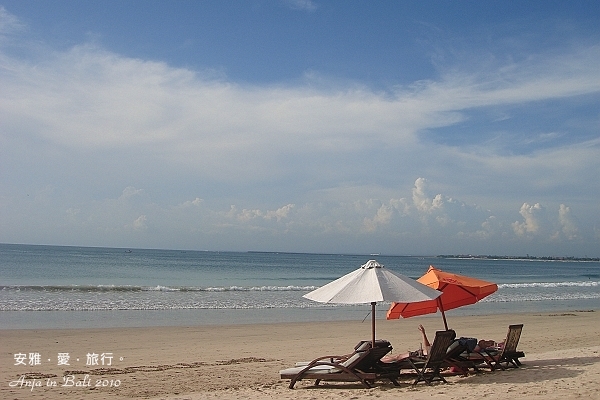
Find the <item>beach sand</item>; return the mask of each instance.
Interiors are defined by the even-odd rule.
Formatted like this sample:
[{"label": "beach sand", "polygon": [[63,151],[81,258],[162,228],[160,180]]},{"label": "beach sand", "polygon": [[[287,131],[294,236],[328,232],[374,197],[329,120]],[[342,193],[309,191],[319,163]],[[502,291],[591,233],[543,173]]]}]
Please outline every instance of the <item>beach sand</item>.
[{"label": "beach sand", "polygon": [[[526,354],[521,368],[504,371],[483,372],[466,377],[456,376],[448,377],[449,384],[411,386],[413,376],[400,379],[401,387],[395,387],[389,382],[378,382],[375,388],[367,389],[353,383],[325,383],[315,388],[312,381],[300,381],[293,390],[288,389],[289,381],[279,380],[279,370],[292,366],[296,361],[308,361],[321,355],[350,353],[357,341],[370,338],[370,320],[362,321],[213,326],[99,329],[43,330],[0,330],[0,399],[121,399],[125,398],[172,399],[393,399],[400,397],[410,399],[458,399],[473,397],[490,399],[523,398],[567,399],[574,398],[600,399],[600,312],[587,310],[552,314],[521,314],[463,317],[448,315],[449,324],[459,335],[501,341],[505,338],[508,324],[523,323],[524,327],[519,346]],[[377,337],[389,340],[397,353],[419,348],[418,323],[425,326],[431,339],[442,326],[441,317],[437,315],[391,321],[377,320]],[[29,364],[31,352],[34,359],[39,352],[39,365],[17,365],[19,360]],[[92,354],[98,354],[97,365],[85,365],[95,359]],[[70,365],[59,365],[59,352],[61,361]]]}]

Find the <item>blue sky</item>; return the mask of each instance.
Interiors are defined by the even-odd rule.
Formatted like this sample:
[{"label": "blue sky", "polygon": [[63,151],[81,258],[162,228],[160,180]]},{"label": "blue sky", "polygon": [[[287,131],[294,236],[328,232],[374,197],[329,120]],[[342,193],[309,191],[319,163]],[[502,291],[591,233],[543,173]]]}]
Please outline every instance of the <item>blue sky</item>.
[{"label": "blue sky", "polygon": [[507,255],[600,256],[600,2],[462,1],[201,1],[0,1],[0,242],[19,243],[244,251],[248,250],[401,254],[500,254]]}]

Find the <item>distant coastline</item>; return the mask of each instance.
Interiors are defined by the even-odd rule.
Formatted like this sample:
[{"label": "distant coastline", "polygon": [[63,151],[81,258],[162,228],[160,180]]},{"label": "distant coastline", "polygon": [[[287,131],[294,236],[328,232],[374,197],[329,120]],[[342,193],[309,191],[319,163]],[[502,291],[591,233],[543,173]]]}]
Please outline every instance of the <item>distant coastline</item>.
[{"label": "distant coastline", "polygon": [[456,259],[484,259],[497,260],[501,259],[510,260],[523,260],[546,261],[585,261],[596,262],[600,261],[600,257],[571,257],[565,256],[561,257],[553,256],[544,256],[540,257],[527,255],[525,256],[510,256],[488,255],[469,255],[438,255],[437,258]]}]

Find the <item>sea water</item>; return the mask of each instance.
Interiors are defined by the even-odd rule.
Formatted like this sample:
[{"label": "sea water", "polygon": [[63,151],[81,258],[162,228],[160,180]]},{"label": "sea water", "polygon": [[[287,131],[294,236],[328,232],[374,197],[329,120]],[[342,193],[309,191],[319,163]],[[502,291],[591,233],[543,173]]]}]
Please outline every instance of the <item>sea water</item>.
[{"label": "sea water", "polygon": [[[336,320],[361,320],[367,318],[370,307],[363,305],[320,304],[303,298],[304,294],[358,268],[370,259],[375,259],[389,269],[415,279],[424,274],[431,264],[446,271],[470,276],[498,283],[499,290],[476,304],[448,311],[447,315],[466,315],[530,311],[541,312],[597,309],[600,302],[600,262],[493,259],[465,259],[409,256],[219,252],[18,245],[0,244],[0,329],[148,326],[170,326]],[[377,316],[382,319],[390,303],[377,303]]]}]

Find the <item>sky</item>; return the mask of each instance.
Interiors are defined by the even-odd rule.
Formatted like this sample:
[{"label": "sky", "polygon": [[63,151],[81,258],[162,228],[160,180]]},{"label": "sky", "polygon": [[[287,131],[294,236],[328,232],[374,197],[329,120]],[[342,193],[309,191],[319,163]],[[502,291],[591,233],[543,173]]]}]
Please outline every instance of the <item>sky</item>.
[{"label": "sky", "polygon": [[263,251],[407,255],[467,254],[599,257],[600,249],[600,1],[360,1],[292,0],[68,1],[0,0],[0,243],[11,243],[230,251]]}]

